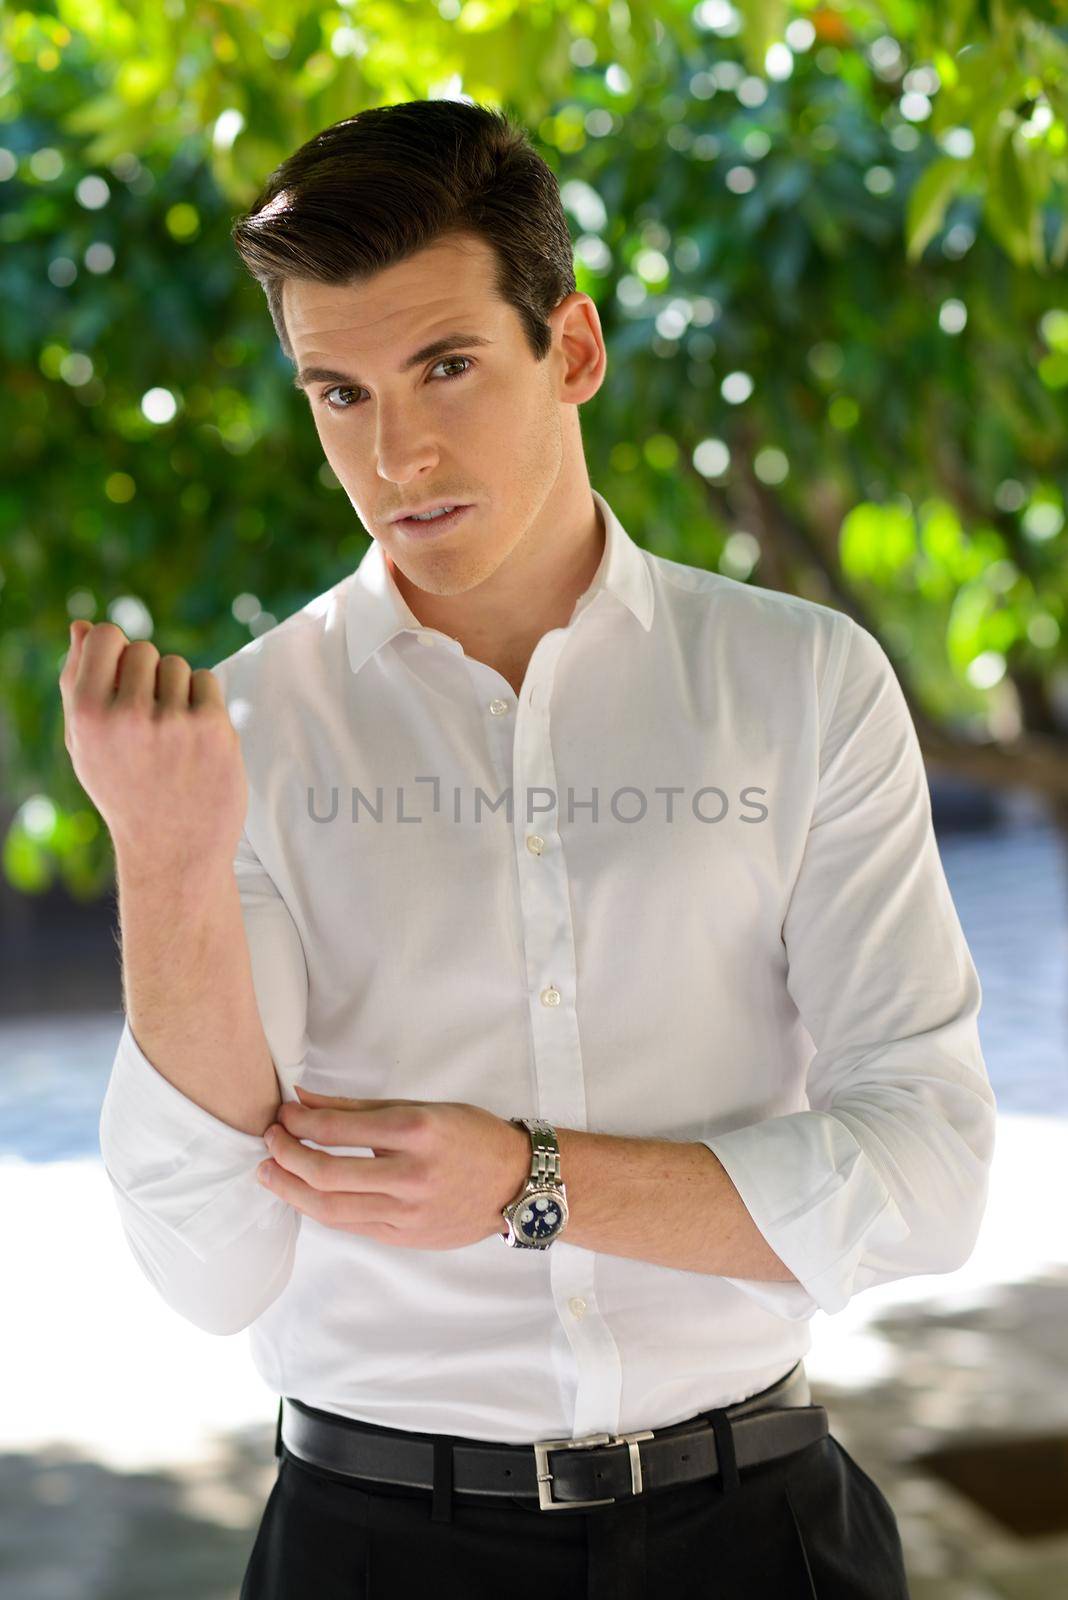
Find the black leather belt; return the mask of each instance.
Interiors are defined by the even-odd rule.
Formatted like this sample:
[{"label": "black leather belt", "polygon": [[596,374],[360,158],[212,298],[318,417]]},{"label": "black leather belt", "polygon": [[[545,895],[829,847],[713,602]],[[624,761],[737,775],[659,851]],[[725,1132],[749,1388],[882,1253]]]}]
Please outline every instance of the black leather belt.
[{"label": "black leather belt", "polygon": [[[725,1487],[736,1484],[738,1471],[805,1447],[830,1431],[826,1407],[811,1404],[807,1378],[801,1361],[772,1386],[735,1404],[707,1412],[665,1428],[616,1435],[598,1434],[575,1439],[547,1439],[524,1445],[452,1439],[452,1488],[455,1493],[536,1499],[543,1510],[578,1509],[632,1498],[646,1491],[694,1482],[724,1472]],[[278,1440],[291,1454],[315,1466],[344,1475],[430,1490],[434,1489],[435,1437],[381,1427],[310,1407],[301,1400],[281,1398]]]}]

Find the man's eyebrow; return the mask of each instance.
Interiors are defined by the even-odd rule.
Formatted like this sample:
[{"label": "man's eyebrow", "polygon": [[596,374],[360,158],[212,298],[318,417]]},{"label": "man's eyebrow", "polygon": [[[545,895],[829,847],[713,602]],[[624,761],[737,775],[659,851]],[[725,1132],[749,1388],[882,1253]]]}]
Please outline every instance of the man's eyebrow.
[{"label": "man's eyebrow", "polygon": [[[493,341],[481,335],[468,333],[453,333],[436,340],[406,358],[397,370],[403,372],[461,346],[468,347],[490,345]],[[303,390],[309,383],[318,381],[359,385],[359,380],[353,375],[322,366],[309,366],[301,369],[293,381],[294,388]]]}]

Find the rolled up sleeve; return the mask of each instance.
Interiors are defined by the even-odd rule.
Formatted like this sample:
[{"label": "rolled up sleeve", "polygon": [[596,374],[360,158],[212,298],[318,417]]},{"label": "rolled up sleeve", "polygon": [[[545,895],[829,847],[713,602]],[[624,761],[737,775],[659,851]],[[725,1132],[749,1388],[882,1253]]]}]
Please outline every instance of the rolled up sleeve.
[{"label": "rolled up sleeve", "polygon": [[875,637],[843,615],[847,641],[832,711],[825,714],[817,799],[781,930],[788,961],[787,987],[814,1048],[805,1083],[809,1109],[769,1119],[703,1140],[721,1161],[760,1230],[797,1283],[727,1279],[766,1308],[791,1321],[841,1311],[857,1291],[917,1274],[948,1273],[965,1264],[975,1245],[985,1209],[995,1141],[996,1104],[981,1051],[977,1021],[982,991],[949,891],[936,845],[926,774],[912,719],[891,663]]},{"label": "rolled up sleeve", "polygon": [[[126,1019],[100,1112],[99,1145],[128,1240],[140,1267],[165,1300],[190,1321],[210,1332],[233,1333],[248,1325],[281,1292],[291,1273],[301,1214],[263,1187],[255,1171],[269,1153],[263,1139],[223,1122],[183,1094],[155,1068],[141,1048]],[[307,969],[302,940],[284,900],[243,832],[234,862],[258,1008],[276,1071],[282,1100],[298,1101],[293,1085],[301,1078],[306,1054]]]}]

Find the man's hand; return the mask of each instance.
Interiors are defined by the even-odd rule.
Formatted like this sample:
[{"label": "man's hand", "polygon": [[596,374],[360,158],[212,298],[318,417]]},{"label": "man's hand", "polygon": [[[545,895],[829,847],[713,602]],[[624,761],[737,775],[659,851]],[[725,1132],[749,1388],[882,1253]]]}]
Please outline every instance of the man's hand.
[{"label": "man's hand", "polygon": [[179,870],[214,859],[231,866],[247,811],[247,783],[238,734],[231,723],[220,684],[209,669],[193,670],[181,655],[161,655],[151,641],[129,641],[117,624],[74,622],[71,644],[59,681],[65,720],[65,743],[77,777],[109,828],[115,849],[133,865],[153,870]]},{"label": "man's hand", "polygon": [[[409,1249],[444,1250],[460,1248],[505,1231],[500,1211],[517,1195],[530,1171],[530,1141],[526,1131],[484,1109],[464,1103],[403,1100],[362,1100],[316,1095],[297,1086],[304,1105],[282,1102],[276,1123],[264,1136],[273,1157],[263,1168],[272,1193],[324,1225]],[[372,1148],[374,1157],[340,1156],[303,1145],[305,1137],[320,1144]]]}]

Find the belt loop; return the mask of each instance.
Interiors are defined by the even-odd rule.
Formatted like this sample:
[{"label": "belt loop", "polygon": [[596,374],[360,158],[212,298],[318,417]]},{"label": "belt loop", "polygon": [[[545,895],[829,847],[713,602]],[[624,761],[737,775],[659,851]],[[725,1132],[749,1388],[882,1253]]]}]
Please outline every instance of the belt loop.
[{"label": "belt loop", "polygon": [[451,1523],[452,1518],[453,1466],[453,1444],[451,1436],[438,1436],[433,1438],[434,1456],[433,1495],[431,1521]]},{"label": "belt loop", "polygon": [[740,1478],[737,1466],[731,1422],[726,1413],[726,1408],[718,1408],[701,1414],[712,1424],[716,1445],[717,1461],[721,1478],[721,1486],[724,1494],[739,1488]]},{"label": "belt loop", "polygon": [[283,1399],[280,1395],[279,1402],[274,1452],[276,1459],[280,1458],[282,1446],[282,1423]]}]

